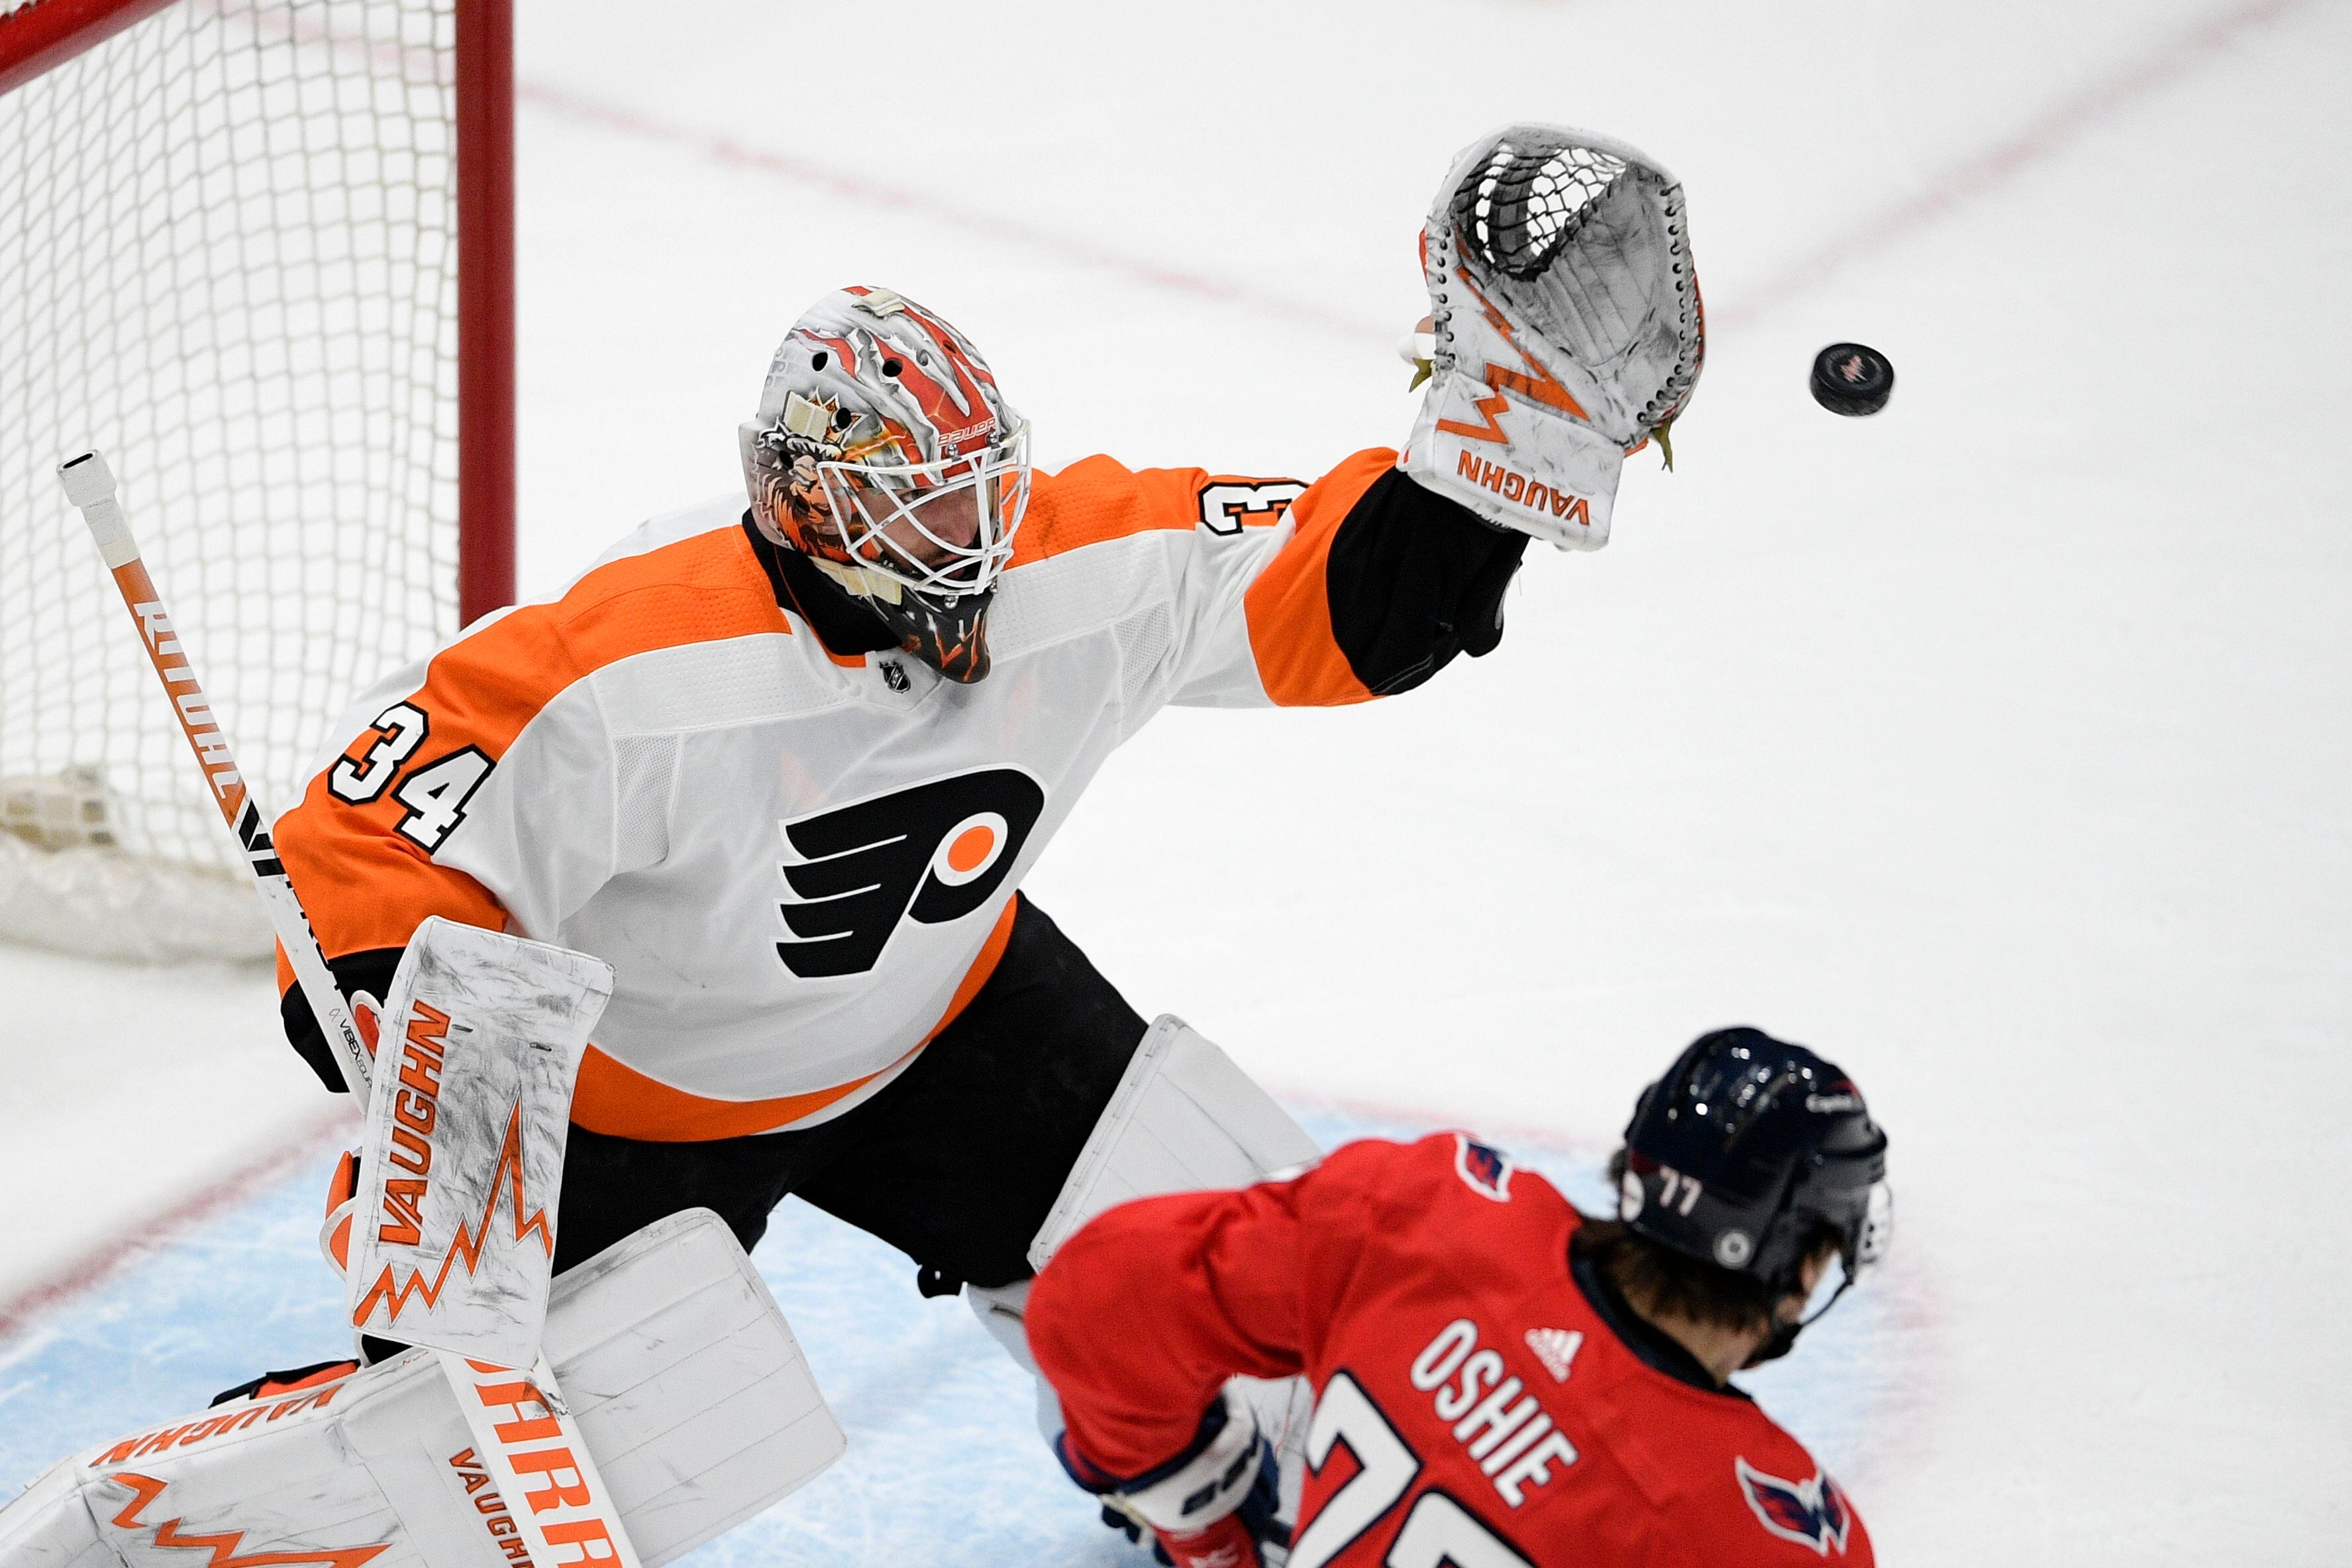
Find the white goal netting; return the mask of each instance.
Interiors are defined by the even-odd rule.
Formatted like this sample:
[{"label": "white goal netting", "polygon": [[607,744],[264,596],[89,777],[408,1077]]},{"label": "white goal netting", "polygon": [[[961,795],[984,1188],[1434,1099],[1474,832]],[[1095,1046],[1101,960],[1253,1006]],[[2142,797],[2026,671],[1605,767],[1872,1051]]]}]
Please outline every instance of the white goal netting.
[{"label": "white goal netting", "polygon": [[[266,957],[268,927],[86,530],[58,488],[54,465],[84,444],[107,453],[145,557],[266,813],[292,805],[334,716],[360,686],[456,629],[457,441],[453,0],[182,0],[0,98],[0,936],[112,958]],[[0,0],[0,33],[31,8]]]}]

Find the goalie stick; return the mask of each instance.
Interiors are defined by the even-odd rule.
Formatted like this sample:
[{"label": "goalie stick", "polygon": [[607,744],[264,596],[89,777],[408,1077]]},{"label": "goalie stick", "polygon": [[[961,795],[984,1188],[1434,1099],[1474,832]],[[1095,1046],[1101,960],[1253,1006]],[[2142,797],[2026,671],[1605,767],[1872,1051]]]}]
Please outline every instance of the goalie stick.
[{"label": "goalie stick", "polygon": [[[278,941],[340,1065],[346,1086],[362,1106],[370,1101],[371,1062],[348,1004],[333,977],[234,755],[150,575],[116,497],[114,477],[100,453],[88,449],[60,463],[58,472],[68,499],[82,513],[225,821],[239,841]],[[512,1369],[440,1348],[434,1352],[499,1493],[523,1532],[535,1568],[568,1568],[583,1563],[640,1568],[617,1508],[565,1403],[543,1350],[529,1369]],[[522,1478],[517,1458],[534,1472],[536,1490]]]}]

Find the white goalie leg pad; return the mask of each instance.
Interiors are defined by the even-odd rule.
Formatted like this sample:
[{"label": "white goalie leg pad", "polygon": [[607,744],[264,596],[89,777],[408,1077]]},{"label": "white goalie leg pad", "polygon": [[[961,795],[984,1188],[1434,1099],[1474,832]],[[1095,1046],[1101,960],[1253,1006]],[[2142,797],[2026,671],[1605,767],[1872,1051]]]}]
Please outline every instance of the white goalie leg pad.
[{"label": "white goalie leg pad", "polygon": [[360,1163],[346,1279],[353,1326],[364,1333],[450,1351],[507,1367],[533,1364],[550,1292],[557,1205],[571,1102],[581,1056],[614,984],[611,967],[590,956],[434,917],[422,922],[407,946],[384,1006]]},{"label": "white goalie leg pad", "polygon": [[[263,1559],[338,1568],[533,1568],[509,1510],[541,1498],[547,1510],[573,1478],[559,1448],[525,1455],[523,1500],[499,1495],[432,1352],[420,1349],[316,1388],[230,1404],[94,1449],[55,1468],[0,1513],[0,1568],[186,1568],[194,1547],[213,1548],[212,1561]],[[846,1446],[779,1310],[723,1222],[698,1208],[647,1227],[554,1282],[544,1345],[644,1564],[667,1563],[763,1510],[827,1468]],[[543,1568],[606,1561],[586,1545]],[[528,1401],[509,1416],[527,1424],[539,1413]]]},{"label": "white goalie leg pad", "polygon": [[982,1327],[1009,1356],[1034,1379],[1035,1399],[1034,1417],[1038,1430],[1050,1448],[1066,1427],[1055,1391],[1037,1366],[1025,1335],[1025,1307],[1033,1281],[1024,1280],[1003,1287],[986,1288],[966,1285],[963,1299]]},{"label": "white goalie leg pad", "polygon": [[[1066,1239],[1098,1213],[1132,1199],[1177,1192],[1242,1187],[1318,1159],[1322,1151],[1297,1122],[1219,1048],[1173,1015],[1161,1015],[1150,1028],[1029,1251],[1033,1267],[1041,1269]],[[1295,1519],[1302,1482],[1304,1441],[1313,1406],[1312,1390],[1303,1379],[1262,1380],[1236,1377],[1228,1390],[1246,1402],[1281,1460],[1284,1516]],[[973,1309],[1008,1347],[1021,1336],[1014,1318],[1010,1339],[1001,1324],[1018,1305],[974,1292]],[[1061,1430],[1058,1406],[1041,1378],[1040,1422],[1050,1438]],[[1034,1370],[1023,1338],[1016,1357]]]},{"label": "white goalie leg pad", "polygon": [[122,1560],[100,1537],[98,1517],[83,1495],[83,1479],[73,1461],[57,1465],[38,1478],[26,1491],[0,1510],[0,1564],[7,1568],[121,1568]]},{"label": "white goalie leg pad", "polygon": [[1025,1307],[1033,1281],[1024,1280],[1003,1287],[985,1288],[966,1284],[963,1300],[983,1327],[1013,1361],[1034,1375],[1041,1375],[1025,1337]]},{"label": "white goalie leg pad", "polygon": [[1042,1269],[1062,1243],[1096,1214],[1133,1198],[1185,1191],[1239,1187],[1319,1158],[1321,1150],[1296,1122],[1216,1046],[1173,1015],[1162,1015],[1151,1025],[1073,1168],[1066,1184],[1028,1251],[1032,1268]]},{"label": "white goalie leg pad", "polygon": [[[1304,1377],[1274,1380],[1232,1378],[1227,1388],[1249,1404],[1262,1432],[1275,1450],[1278,1464],[1278,1517],[1290,1522],[1297,1521],[1307,1470],[1306,1448],[1316,1405],[1313,1385]],[[1276,1563],[1274,1547],[1266,1551],[1269,1563]]]}]

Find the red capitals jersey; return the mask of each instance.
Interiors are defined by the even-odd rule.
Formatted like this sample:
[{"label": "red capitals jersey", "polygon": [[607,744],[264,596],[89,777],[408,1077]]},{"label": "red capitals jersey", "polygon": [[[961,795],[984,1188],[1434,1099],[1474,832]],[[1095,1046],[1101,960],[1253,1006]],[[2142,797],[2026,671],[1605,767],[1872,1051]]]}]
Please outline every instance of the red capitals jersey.
[{"label": "red capitals jersey", "polygon": [[1571,1269],[1570,1240],[1584,1218],[1550,1184],[1464,1134],[1444,1134],[1407,1145],[1371,1140],[1344,1146],[1297,1180],[1133,1202],[1099,1217],[1066,1244],[1035,1282],[1025,1314],[1033,1350],[1059,1395],[1076,1453],[1109,1475],[1139,1476],[1182,1452],[1226,1377],[1306,1375],[1318,1394],[1291,1568],[1717,1568],[1728,1564],[1872,1563],[1872,1546],[1858,1515],[1808,1453],[1743,1394],[1676,1376],[1673,1350],[1634,1343],[1653,1337],[1589,1268]]}]

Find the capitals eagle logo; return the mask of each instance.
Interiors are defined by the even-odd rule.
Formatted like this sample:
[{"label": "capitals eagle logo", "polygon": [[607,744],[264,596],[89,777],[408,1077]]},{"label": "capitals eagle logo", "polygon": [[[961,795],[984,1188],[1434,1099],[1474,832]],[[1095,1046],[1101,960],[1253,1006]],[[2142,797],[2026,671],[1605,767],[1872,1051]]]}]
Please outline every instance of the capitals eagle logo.
[{"label": "capitals eagle logo", "polygon": [[1853,1521],[1852,1511],[1835,1483],[1822,1471],[1803,1481],[1790,1481],[1755,1469],[1743,1458],[1735,1458],[1736,1474],[1744,1496],[1765,1530],[1774,1536],[1812,1548],[1817,1553],[1826,1557],[1832,1547],[1843,1556]]},{"label": "capitals eagle logo", "polygon": [[1468,1134],[1457,1133],[1456,1170],[1463,1182],[1481,1196],[1497,1203],[1510,1200],[1510,1176],[1517,1167],[1507,1155],[1492,1146],[1472,1139]]}]

